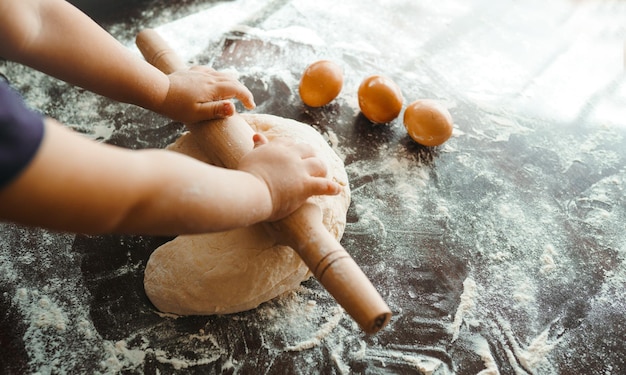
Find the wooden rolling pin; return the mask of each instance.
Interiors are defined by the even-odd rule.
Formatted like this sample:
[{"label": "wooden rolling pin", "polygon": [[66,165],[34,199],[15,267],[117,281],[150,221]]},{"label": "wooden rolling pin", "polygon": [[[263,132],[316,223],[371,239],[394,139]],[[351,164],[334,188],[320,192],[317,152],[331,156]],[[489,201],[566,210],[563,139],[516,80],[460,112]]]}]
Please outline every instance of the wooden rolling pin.
[{"label": "wooden rolling pin", "polygon": [[[320,207],[312,203],[307,203],[285,219],[266,224],[270,232],[274,234],[279,243],[290,246],[298,253],[316,278],[367,334],[376,333],[388,323],[391,317],[391,311],[364,273],[337,240],[323,225]],[[226,168],[237,168],[240,159],[254,148],[252,137],[254,132],[244,119],[236,114],[227,119],[186,125],[200,147],[219,159]],[[139,49],[148,62],[167,74],[189,68],[154,30],[147,29],[137,34],[136,43]]]}]

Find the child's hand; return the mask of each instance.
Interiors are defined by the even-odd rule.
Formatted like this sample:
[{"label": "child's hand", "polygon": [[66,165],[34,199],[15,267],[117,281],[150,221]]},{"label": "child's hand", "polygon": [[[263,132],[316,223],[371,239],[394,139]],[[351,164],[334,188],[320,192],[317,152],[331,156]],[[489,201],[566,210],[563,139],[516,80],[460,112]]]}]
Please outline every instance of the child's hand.
[{"label": "child's hand", "polygon": [[271,214],[267,221],[275,221],[287,216],[301,206],[311,195],[337,195],[342,187],[337,183],[327,178],[327,168],[323,161],[315,155],[313,148],[309,144],[297,143],[285,138],[279,138],[268,143],[266,137],[260,134],[254,134],[255,149],[241,159],[238,169],[252,174],[261,180],[267,187],[272,207]]},{"label": "child's hand", "polygon": [[252,94],[248,89],[231,74],[217,71],[209,67],[195,66],[187,70],[178,71],[168,75],[170,85],[166,98],[156,111],[177,121],[189,123],[231,116],[235,111],[234,105],[229,99],[236,98],[240,100],[246,108],[253,109],[255,105]]}]

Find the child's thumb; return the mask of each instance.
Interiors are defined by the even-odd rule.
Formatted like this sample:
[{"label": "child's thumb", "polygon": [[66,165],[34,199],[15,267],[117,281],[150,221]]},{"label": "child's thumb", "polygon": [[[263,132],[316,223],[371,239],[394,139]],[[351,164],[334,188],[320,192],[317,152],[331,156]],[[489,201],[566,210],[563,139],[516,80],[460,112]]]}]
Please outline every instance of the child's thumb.
[{"label": "child's thumb", "polygon": [[232,116],[235,112],[235,108],[234,104],[230,101],[226,100],[221,101],[209,102],[202,104],[200,114],[204,120],[209,120],[213,119],[224,118]]},{"label": "child's thumb", "polygon": [[255,133],[253,136],[254,147],[256,148],[257,147],[268,143],[268,140],[264,135],[259,133]]}]

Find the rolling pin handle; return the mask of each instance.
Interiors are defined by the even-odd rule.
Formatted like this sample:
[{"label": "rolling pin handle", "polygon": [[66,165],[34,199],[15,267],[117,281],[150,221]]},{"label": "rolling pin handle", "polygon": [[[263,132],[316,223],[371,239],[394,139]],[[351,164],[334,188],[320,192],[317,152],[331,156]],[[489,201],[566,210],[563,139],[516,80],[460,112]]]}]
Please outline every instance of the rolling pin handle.
[{"label": "rolling pin handle", "polygon": [[136,37],[136,44],[139,49],[146,60],[148,62],[166,74],[170,74],[179,70],[184,70],[188,68],[187,64],[176,54],[174,50],[170,48],[166,41],[153,29],[143,29]]},{"label": "rolling pin handle", "polygon": [[324,227],[320,207],[308,201],[287,218],[266,225],[271,234],[281,243],[288,244],[298,253],[320,283],[358,324],[367,334],[374,334],[384,327],[389,321],[392,314],[390,309],[367,277],[349,254],[328,230]]}]

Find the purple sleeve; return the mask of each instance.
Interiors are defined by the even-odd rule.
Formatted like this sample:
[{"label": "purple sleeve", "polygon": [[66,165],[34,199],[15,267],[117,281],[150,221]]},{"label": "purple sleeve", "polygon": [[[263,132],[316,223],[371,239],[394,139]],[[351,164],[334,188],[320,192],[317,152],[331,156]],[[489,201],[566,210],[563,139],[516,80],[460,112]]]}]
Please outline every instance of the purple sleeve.
[{"label": "purple sleeve", "polygon": [[43,137],[44,129],[42,116],[33,111],[28,109],[19,95],[14,91],[4,82],[0,79],[0,188],[3,188],[20,174],[34,157],[39,147]]}]

